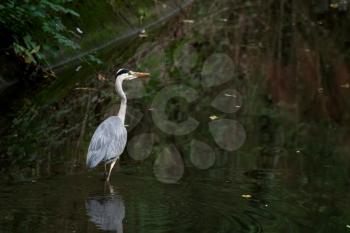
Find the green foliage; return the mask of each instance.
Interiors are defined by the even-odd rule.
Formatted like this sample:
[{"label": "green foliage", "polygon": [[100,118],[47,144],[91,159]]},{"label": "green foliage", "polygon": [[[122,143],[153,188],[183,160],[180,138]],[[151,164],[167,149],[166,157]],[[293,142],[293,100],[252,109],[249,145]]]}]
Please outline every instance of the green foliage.
[{"label": "green foliage", "polygon": [[[3,137],[0,143],[0,147],[6,150],[1,152],[5,154],[8,160],[12,165],[25,166],[31,165],[33,162],[42,160],[49,151],[57,150],[63,145],[69,142],[71,138],[66,135],[76,136],[80,129],[80,122],[76,119],[72,117],[72,107],[68,105],[58,110],[51,106],[36,107],[30,104],[24,107],[13,120],[9,130],[9,134]],[[42,113],[50,113],[47,117]],[[79,106],[75,106],[75,110],[79,109]]]},{"label": "green foliage", "polygon": [[22,57],[26,63],[30,63],[45,62],[46,56],[49,55],[55,55],[59,46],[63,46],[73,49],[79,48],[79,45],[69,38],[67,35],[72,32],[67,29],[61,20],[62,16],[69,15],[73,17],[79,17],[78,13],[68,8],[63,5],[71,0],[47,0],[25,1],[8,0],[1,4],[0,5],[0,29],[9,33],[12,39],[11,48],[17,55]]},{"label": "green foliage", "polygon": [[36,42],[33,41],[31,36],[30,35],[26,35],[23,39],[24,44],[22,47],[22,45],[17,43],[13,43],[13,48],[15,53],[23,57],[25,62],[28,63],[36,63],[36,59],[43,59],[43,57],[41,53],[39,53],[40,49],[40,45],[37,45]]}]

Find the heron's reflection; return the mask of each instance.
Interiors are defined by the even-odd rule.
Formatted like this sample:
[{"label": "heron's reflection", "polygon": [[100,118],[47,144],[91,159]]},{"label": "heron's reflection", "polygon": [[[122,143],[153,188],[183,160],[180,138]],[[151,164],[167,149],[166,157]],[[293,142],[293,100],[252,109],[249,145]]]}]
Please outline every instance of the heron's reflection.
[{"label": "heron's reflection", "polygon": [[122,198],[118,193],[114,192],[113,188],[110,184],[106,184],[109,190],[107,194],[96,196],[91,196],[87,198],[86,204],[86,208],[87,214],[90,218],[91,223],[92,222],[100,229],[108,231],[114,231],[118,233],[123,233],[123,220],[125,216],[125,207]]}]

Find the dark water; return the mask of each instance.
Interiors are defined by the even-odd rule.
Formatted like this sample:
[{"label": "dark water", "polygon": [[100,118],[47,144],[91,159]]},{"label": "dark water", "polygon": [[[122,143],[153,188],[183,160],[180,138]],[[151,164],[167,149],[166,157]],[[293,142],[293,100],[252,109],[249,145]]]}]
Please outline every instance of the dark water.
[{"label": "dark water", "polygon": [[[349,102],[348,39],[348,1],[321,2],[285,1],[179,1],[153,18],[140,26],[147,30],[141,35],[132,28],[126,39],[97,44],[96,51],[105,64],[99,68],[69,58],[67,65],[59,64],[59,79],[35,97],[38,104],[54,102],[56,109],[62,108],[57,123],[66,132],[54,137],[55,130],[36,134],[54,138],[45,146],[55,148],[44,154],[24,182],[3,183],[0,187],[0,232],[267,232],[350,232],[349,174],[350,168]],[[113,68],[122,66],[153,73],[149,82],[132,81],[124,84],[129,99],[127,120],[128,144],[120,165],[113,174],[109,185],[102,181],[102,167],[92,171],[84,171],[85,152],[92,134],[98,123],[118,110],[118,100],[114,92],[112,73]],[[63,137],[69,142],[54,144]],[[156,1],[155,6],[162,8],[163,4]],[[101,70],[106,78],[97,75]]]},{"label": "dark water", "polygon": [[[121,232],[189,232],[195,231],[208,232],[306,232],[314,231],[329,232],[347,232],[346,226],[348,206],[347,195],[335,189],[329,189],[318,183],[317,177],[315,183],[307,181],[305,177],[285,178],[293,175],[284,170],[268,169],[259,171],[256,178],[244,175],[238,170],[232,174],[228,173],[226,168],[213,168],[208,171],[200,172],[190,169],[184,179],[177,184],[170,185],[161,183],[153,177],[142,172],[120,172],[113,175],[111,184],[107,185],[100,181],[101,174],[83,174],[60,177],[23,184],[12,185],[1,189],[1,232],[102,232],[106,231]],[[250,199],[245,195],[251,195]]]}]

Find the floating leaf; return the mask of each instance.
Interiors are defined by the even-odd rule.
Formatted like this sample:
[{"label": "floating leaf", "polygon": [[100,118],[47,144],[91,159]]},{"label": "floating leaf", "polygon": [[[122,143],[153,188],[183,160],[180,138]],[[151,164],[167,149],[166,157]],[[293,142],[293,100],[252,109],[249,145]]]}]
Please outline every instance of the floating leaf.
[{"label": "floating leaf", "polygon": [[215,115],[213,115],[209,117],[209,119],[214,120],[218,119],[219,117]]}]

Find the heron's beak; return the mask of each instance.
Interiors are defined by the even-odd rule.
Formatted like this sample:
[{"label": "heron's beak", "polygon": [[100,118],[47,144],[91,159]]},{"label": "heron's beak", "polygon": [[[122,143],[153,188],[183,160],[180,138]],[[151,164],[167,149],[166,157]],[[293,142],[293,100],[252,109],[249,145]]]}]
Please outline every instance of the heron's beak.
[{"label": "heron's beak", "polygon": [[137,72],[133,72],[134,75],[138,78],[146,78],[150,76],[150,73]]}]

